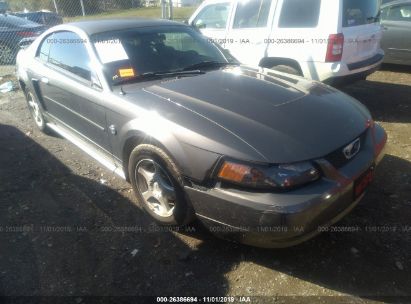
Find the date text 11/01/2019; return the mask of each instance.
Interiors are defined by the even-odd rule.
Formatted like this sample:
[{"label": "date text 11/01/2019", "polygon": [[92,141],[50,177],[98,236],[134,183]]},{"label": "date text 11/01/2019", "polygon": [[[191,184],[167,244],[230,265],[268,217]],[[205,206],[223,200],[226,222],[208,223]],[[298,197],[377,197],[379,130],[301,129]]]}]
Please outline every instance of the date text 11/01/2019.
[{"label": "date text 11/01/2019", "polygon": [[156,297],[156,302],[159,303],[251,303],[251,297],[245,296],[223,296],[219,297],[207,296],[197,297],[193,296],[195,297]]}]

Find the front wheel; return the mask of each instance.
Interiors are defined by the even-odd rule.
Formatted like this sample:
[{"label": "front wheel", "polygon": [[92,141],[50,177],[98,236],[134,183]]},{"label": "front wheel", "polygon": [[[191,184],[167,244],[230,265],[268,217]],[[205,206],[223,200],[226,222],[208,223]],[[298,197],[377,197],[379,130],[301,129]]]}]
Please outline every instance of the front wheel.
[{"label": "front wheel", "polygon": [[183,190],[183,180],[181,174],[172,160],[163,150],[155,146],[147,144],[143,144],[136,147],[132,152],[130,156],[129,165],[128,169],[131,183],[136,196],[143,207],[148,214],[159,223],[165,225],[175,225],[179,226],[187,224],[194,218],[194,214]]}]

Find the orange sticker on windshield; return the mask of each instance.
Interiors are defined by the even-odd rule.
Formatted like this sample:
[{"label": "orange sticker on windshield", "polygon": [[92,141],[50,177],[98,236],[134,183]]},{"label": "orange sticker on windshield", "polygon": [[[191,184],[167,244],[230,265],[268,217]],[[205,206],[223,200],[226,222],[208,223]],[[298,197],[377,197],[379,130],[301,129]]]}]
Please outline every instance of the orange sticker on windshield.
[{"label": "orange sticker on windshield", "polygon": [[134,69],[132,68],[129,68],[125,69],[119,69],[119,74],[121,78],[134,77],[135,75]]}]

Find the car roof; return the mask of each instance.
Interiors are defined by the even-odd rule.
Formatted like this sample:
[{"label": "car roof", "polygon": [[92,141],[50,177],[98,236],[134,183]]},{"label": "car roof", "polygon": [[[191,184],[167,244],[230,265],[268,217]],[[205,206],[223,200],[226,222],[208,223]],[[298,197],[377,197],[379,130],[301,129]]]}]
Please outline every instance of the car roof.
[{"label": "car roof", "polygon": [[76,27],[82,30],[90,36],[95,34],[113,31],[124,30],[134,28],[139,28],[157,26],[169,26],[174,25],[187,26],[184,24],[179,22],[161,19],[153,19],[134,18],[124,19],[104,19],[88,21],[82,21],[64,24],[67,26]]},{"label": "car roof", "polygon": [[401,4],[411,3],[411,0],[398,0],[394,1],[391,1],[386,3],[382,5],[381,6],[382,9],[389,6]]}]

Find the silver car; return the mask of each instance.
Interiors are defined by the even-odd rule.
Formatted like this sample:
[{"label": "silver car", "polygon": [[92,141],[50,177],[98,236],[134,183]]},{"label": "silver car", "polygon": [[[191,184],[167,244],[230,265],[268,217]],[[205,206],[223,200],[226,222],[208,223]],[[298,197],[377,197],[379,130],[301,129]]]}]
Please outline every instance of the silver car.
[{"label": "silver car", "polygon": [[384,48],[385,54],[384,63],[411,65],[411,0],[400,0],[386,3],[381,8],[381,22],[384,31],[381,43],[383,50]]},{"label": "silver car", "polygon": [[265,247],[282,247],[298,244],[321,231],[319,227],[333,224],[354,208],[363,196],[372,179],[375,167],[381,159],[387,136],[380,126],[374,123],[367,109],[356,100],[326,85],[267,69],[242,66],[232,57],[192,28],[183,24],[161,20],[105,20],[75,23],[58,26],[46,32],[29,47],[18,54],[17,67],[19,83],[26,94],[29,109],[37,126],[44,131],[53,130],[71,141],[111,170],[130,182],[140,203],[151,217],[162,225],[185,225],[197,217],[216,234],[248,244]]}]

